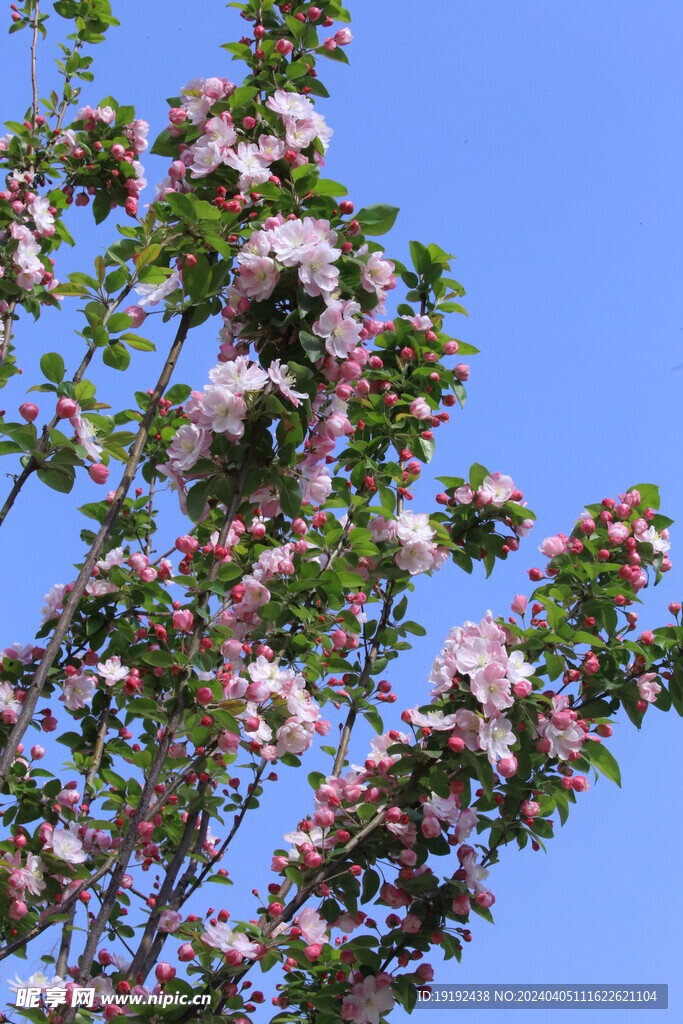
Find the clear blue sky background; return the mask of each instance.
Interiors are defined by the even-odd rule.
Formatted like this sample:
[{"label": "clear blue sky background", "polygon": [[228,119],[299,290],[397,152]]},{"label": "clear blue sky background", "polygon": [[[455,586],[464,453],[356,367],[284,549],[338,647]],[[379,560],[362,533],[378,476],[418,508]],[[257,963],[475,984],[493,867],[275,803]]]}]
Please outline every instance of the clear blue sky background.
[{"label": "clear blue sky background", "polygon": [[[569,6],[545,2],[350,0],[354,36],[351,70],[329,63],[320,70],[333,95],[323,109],[335,132],[328,163],[329,176],[345,182],[357,206],[383,200],[402,207],[388,250],[405,259],[409,238],[435,241],[458,256],[456,275],[466,287],[470,319],[457,324],[459,336],[477,345],[467,410],[440,434],[433,473],[462,473],[475,460],[512,475],[538,516],[537,530],[487,584],[447,568],[417,591],[414,616],[431,627],[394,675],[400,706],[424,701],[428,668],[450,626],[486,612],[507,613],[513,595],[529,588],[525,569],[540,559],[536,548],[545,535],[569,528],[584,505],[644,480],[660,483],[664,513],[683,518],[679,415],[683,386],[683,318],[680,283],[682,246],[680,58],[683,9],[675,0],[581,0]],[[452,962],[436,968],[439,982],[669,982],[669,1013],[639,1012],[639,1022],[678,1020],[683,1009],[680,969],[681,720],[650,710],[641,735],[626,721],[610,745],[622,765],[623,791],[603,779],[584,797],[545,855],[508,851],[493,874],[496,928],[478,922],[460,968]],[[165,124],[165,100],[192,76],[240,74],[217,44],[241,36],[245,23],[217,2],[190,5],[174,0],[113,3],[122,25],[97,52],[91,101],[112,92],[150,121],[153,135]],[[94,500],[96,489],[88,481],[66,498],[31,487],[2,530],[3,642],[30,641],[44,593],[54,582],[67,580],[81,550],[73,499]],[[226,864],[238,884],[230,893],[232,915],[253,914],[252,885],[267,885],[269,852],[310,804],[305,782],[282,770],[283,785],[266,796],[267,813]],[[9,412],[37,377],[37,356],[48,347],[78,356],[77,320],[67,313],[17,328],[23,377],[0,396]],[[4,43],[0,79],[6,118],[19,118],[30,98],[25,34]],[[93,232],[88,211],[72,210],[79,256],[59,255],[58,271],[79,268],[113,237],[113,227]],[[679,531],[674,529],[673,572],[645,600],[643,627],[667,622],[666,603],[681,594]],[[133,374],[96,373],[113,404],[152,380],[154,357],[135,353]],[[185,355],[178,378],[201,387],[217,350],[210,331],[199,334]],[[591,1024],[597,1013],[564,1011],[561,1022]],[[42,57],[38,75],[43,95],[52,87],[52,70]],[[148,178],[161,177],[166,161],[147,158]],[[424,508],[436,488],[424,483]],[[419,1023],[433,1019],[426,1011],[414,1012]],[[482,1011],[471,1018],[485,1024],[491,1015]]]}]

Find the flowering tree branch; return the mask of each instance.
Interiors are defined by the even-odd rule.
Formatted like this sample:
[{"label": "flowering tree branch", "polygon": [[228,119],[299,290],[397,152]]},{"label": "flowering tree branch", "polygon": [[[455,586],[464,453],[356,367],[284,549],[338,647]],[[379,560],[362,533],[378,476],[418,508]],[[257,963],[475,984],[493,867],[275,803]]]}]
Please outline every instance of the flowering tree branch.
[{"label": "flowering tree branch", "polygon": [[[241,85],[219,76],[190,80],[173,100],[152,152],[168,158],[168,173],[140,214],[147,124],[113,96],[80,108],[79,93],[92,79],[90,50],[116,23],[107,0],[58,0],[53,11],[73,28],[59,65],[63,86],[41,101],[0,142],[6,185],[0,196],[0,309],[4,347],[0,386],[17,387],[13,324],[26,314],[49,316],[72,297],[82,300],[85,355],[71,380],[59,352],[43,352],[32,397],[0,421],[0,457],[18,462],[0,524],[28,478],[66,498],[79,474],[96,489],[121,462],[117,488],[83,505],[85,556],[73,583],[50,589],[34,642],[4,648],[0,686],[0,776],[4,830],[0,836],[0,959],[34,953],[33,938],[53,933],[52,980],[34,971],[29,982],[42,991],[64,986],[63,1024],[106,1012],[117,997],[184,996],[184,1019],[196,1019],[195,992],[210,997],[206,1017],[249,1021],[265,995],[250,986],[257,972],[278,968],[276,1011],[302,1024],[378,1023],[398,1004],[410,1011],[433,975],[431,951],[459,961],[476,915],[492,921],[489,876],[504,848],[540,850],[597,773],[621,781],[608,741],[615,717],[624,713],[639,728],[651,707],[683,713],[683,630],[678,603],[670,603],[671,624],[637,633],[636,601],[669,570],[669,527],[655,485],[640,484],[585,508],[569,529],[541,542],[544,565],[528,570],[534,593],[514,597],[508,618],[487,616],[452,628],[416,703],[385,724],[395,702],[394,663],[425,628],[408,616],[414,580],[444,571],[489,573],[516,552],[534,524],[523,494],[509,476],[476,463],[440,480],[436,499],[415,512],[413,489],[456,408],[464,406],[472,346],[452,336],[463,292],[440,245],[410,242],[410,266],[389,258],[381,242],[399,212],[383,203],[356,210],[343,185],[323,176],[331,133],[316,103],[328,93],[318,74],[325,60],[347,63],[348,13],[338,0],[296,4],[249,0],[237,6],[249,33],[224,48],[248,69]],[[238,922],[216,900],[236,834],[255,823],[265,782],[282,787],[313,758],[311,809],[275,847],[270,883],[254,885],[254,916]],[[127,218],[89,273],[56,280],[72,208],[90,208],[98,224],[118,208]],[[139,387],[150,340],[139,334],[151,308],[175,331],[155,386]],[[189,385],[173,379],[189,330],[207,321],[216,324],[218,359],[202,368],[198,345]],[[136,380],[129,407],[112,409],[97,396],[98,353],[104,365]],[[32,69],[45,13],[29,0],[12,11],[12,30],[32,33]],[[176,494],[183,527],[172,529],[163,490]],[[376,731],[368,752],[356,751],[361,721]],[[92,1012],[75,1004],[79,986],[97,992]],[[44,756],[56,733],[70,759]],[[46,994],[32,1019],[51,1020]],[[39,435],[37,400],[49,405]]]}]

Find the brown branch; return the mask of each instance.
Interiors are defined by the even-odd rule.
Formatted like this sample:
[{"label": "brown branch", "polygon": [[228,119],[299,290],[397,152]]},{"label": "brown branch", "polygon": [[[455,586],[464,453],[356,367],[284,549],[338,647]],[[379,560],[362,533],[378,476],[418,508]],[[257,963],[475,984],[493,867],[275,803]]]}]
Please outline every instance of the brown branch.
[{"label": "brown branch", "polygon": [[39,0],[34,0],[33,21],[33,33],[31,47],[31,70],[32,92],[33,126],[34,130],[37,124],[36,120],[39,112],[38,105],[38,92],[37,79],[36,56],[39,20]]},{"label": "brown branch", "polygon": [[171,895],[176,878],[183,864],[192,844],[200,812],[201,804],[209,782],[205,782],[198,787],[195,809],[188,814],[183,833],[173,858],[168,868],[162,885],[155,898],[155,906],[149,916],[143,935],[128,972],[128,977],[135,979],[147,959],[155,938],[158,924],[163,910]]},{"label": "brown branch", "polygon": [[[67,89],[71,80],[75,75],[72,73],[65,72],[65,80],[61,107],[58,116],[55,128],[56,135],[60,131],[65,113],[71,101],[67,97]],[[71,54],[73,57],[83,45],[82,40],[78,39],[75,44]]]},{"label": "brown branch", "polygon": [[[289,922],[294,915],[319,885],[338,871],[342,862],[359,848],[383,823],[386,811],[382,809],[339,852],[339,857],[329,861],[315,875],[297,894],[283,910],[281,914],[271,920],[263,930],[263,938],[268,938],[281,924]],[[219,972],[213,973],[211,987],[216,988],[236,977],[243,977],[254,965],[253,961],[245,964],[242,970],[231,970],[229,975],[224,976]],[[213,1011],[214,1015],[220,1014],[225,1005],[226,999],[224,996]],[[280,891],[284,895],[291,887],[292,882],[284,884]],[[180,1024],[189,1019],[189,1014],[180,1018]]]},{"label": "brown branch", "polygon": [[[228,836],[221,846],[216,854],[212,856],[199,875],[196,880],[192,882],[192,887],[186,898],[189,898],[192,894],[201,884],[215,865],[222,857],[227,850],[232,840],[241,826],[247,812],[250,799],[250,794],[248,794],[239,813],[236,817],[232,828]],[[252,786],[252,791],[259,783],[264,770],[268,762],[264,760],[262,760],[255,774]]]},{"label": "brown branch", "polygon": [[[200,854],[207,837],[211,814],[204,811],[201,821],[196,840],[190,860],[181,878],[168,901],[168,908],[173,911],[177,911],[186,900],[185,890],[194,877],[197,863],[196,857]],[[146,959],[142,965],[139,972],[145,979],[153,966],[158,962],[159,956],[168,937],[167,933],[158,931]]]},{"label": "brown branch", "polygon": [[[15,478],[14,483],[0,511],[0,527],[2,525],[27,480],[41,464],[40,460],[31,456],[21,473]],[[48,453],[50,446],[50,433],[59,422],[59,417],[55,414],[48,424],[44,425],[41,436],[37,444],[37,450],[43,454]],[[95,343],[91,343],[72,379],[74,385],[79,383],[83,377],[98,347]],[[104,327],[111,316],[129,294],[135,281],[131,281],[122,291],[115,301],[109,304],[103,320]],[[8,344],[11,319],[12,308],[8,313],[9,320],[5,319],[5,340],[3,348]],[[1,364],[5,357],[4,351],[0,363]]]},{"label": "brown branch", "polygon": [[144,551],[148,558],[151,553],[152,543],[152,528],[153,506],[153,502],[156,479],[157,479],[155,469],[151,475],[149,494],[149,498],[147,508],[149,520],[146,531]]},{"label": "brown branch", "polygon": [[[111,694],[107,694],[102,710],[91,762],[86,774],[84,789],[84,798],[82,802],[88,804],[94,789],[94,782],[100,767],[103,756],[112,699]],[[61,943],[56,966],[56,974],[64,979],[68,966],[68,960],[70,951],[76,907],[75,902],[69,913],[69,919],[63,923]],[[79,818],[83,819],[86,815],[82,809]]]},{"label": "brown branch", "polygon": [[[96,953],[99,940],[106,926],[116,900],[120,884],[138,839],[137,826],[143,821],[162,770],[174,735],[182,725],[188,682],[191,672],[191,662],[198,652],[205,627],[202,614],[208,606],[211,592],[209,586],[217,578],[220,562],[215,559],[207,576],[207,587],[202,593],[198,602],[197,624],[194,629],[187,653],[189,666],[178,681],[178,692],[156,755],[150,769],[137,807],[117,854],[118,861],[103,899],[99,913],[91,926],[87,941],[79,963],[78,981],[82,984],[87,980]],[[240,503],[243,487],[251,461],[253,442],[246,453],[235,484],[235,488],[219,534],[218,547],[224,544]],[[74,1006],[67,1010],[63,1018],[63,1024],[72,1024],[76,1010]]]},{"label": "brown branch", "polygon": [[[372,646],[366,657],[357,685],[360,689],[367,684],[380,651],[381,646],[380,637],[387,626],[393,603],[393,583],[390,583],[385,593],[381,615],[374,636]],[[342,732],[332,774],[335,777],[339,777],[343,769],[344,762],[347,753],[352,731],[357,715],[357,705],[351,704]]]},{"label": "brown branch", "polygon": [[17,721],[12,730],[0,757],[0,786],[6,781],[18,746],[30,724],[41,693],[53,664],[58,655],[79,603],[98,559],[118,517],[129,489],[136,474],[160,399],[170,380],[187,335],[194,310],[189,309],[182,314],[177,333],[141,421],[139,429],[112,503],[75,582],[64,603],[63,610],[35,673]]},{"label": "brown branch", "polygon": [[16,306],[16,300],[10,300],[7,311],[3,319],[2,340],[0,348],[0,366],[4,365],[9,349],[12,333],[12,328],[13,316]]}]

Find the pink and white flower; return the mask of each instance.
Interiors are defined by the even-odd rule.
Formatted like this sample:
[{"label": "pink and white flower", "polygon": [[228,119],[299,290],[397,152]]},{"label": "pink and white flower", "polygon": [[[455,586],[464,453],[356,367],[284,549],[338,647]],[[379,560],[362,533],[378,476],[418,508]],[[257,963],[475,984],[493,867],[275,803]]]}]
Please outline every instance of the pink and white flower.
[{"label": "pink and white flower", "polygon": [[516,489],[511,477],[504,475],[499,472],[495,472],[485,477],[477,492],[478,498],[485,504],[491,504],[497,507],[504,505],[509,500]]},{"label": "pink and white flower", "polygon": [[91,699],[96,689],[96,683],[92,676],[87,676],[83,674],[66,676],[62,688],[62,694],[60,698],[68,709],[73,711],[78,710],[86,706]]},{"label": "pink and white flower", "polygon": [[209,431],[202,429],[194,424],[185,424],[179,428],[173,441],[168,449],[169,465],[175,473],[184,473],[192,469],[200,458],[206,457],[209,453],[211,445],[211,435]]},{"label": "pink and white flower", "polygon": [[70,866],[82,863],[87,859],[81,840],[75,831],[59,827],[53,830],[49,843],[45,843],[45,849],[50,851],[54,857],[64,861]]},{"label": "pink and white flower", "polygon": [[309,945],[316,944],[324,945],[329,942],[329,938],[326,921],[319,913],[312,908],[306,907],[294,918],[294,922],[301,932],[303,938]]},{"label": "pink and white flower", "polygon": [[486,751],[490,763],[494,766],[498,759],[510,757],[511,753],[510,747],[517,741],[509,720],[504,715],[500,715],[480,724],[479,737],[481,748]]},{"label": "pink and white flower", "polygon": [[394,1007],[394,999],[389,984],[379,984],[375,977],[369,975],[352,986],[351,993],[343,1001],[341,1009],[341,1015],[344,1020],[352,1021],[356,1024],[380,1024],[380,1020]]}]

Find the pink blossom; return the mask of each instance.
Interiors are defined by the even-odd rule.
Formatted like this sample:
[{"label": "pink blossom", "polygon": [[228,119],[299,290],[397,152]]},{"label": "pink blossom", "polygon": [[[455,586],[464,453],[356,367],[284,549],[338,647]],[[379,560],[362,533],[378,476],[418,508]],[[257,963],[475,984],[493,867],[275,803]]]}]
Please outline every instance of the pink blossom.
[{"label": "pink blossom", "polygon": [[326,922],[324,918],[312,908],[306,907],[294,918],[294,922],[301,932],[303,939],[310,945],[314,944],[325,945],[329,940]]},{"label": "pink blossom", "polygon": [[284,397],[291,401],[295,407],[299,405],[301,400],[307,397],[306,394],[298,392],[293,389],[292,385],[296,384],[296,378],[289,371],[289,366],[285,363],[281,363],[280,359],[275,359],[268,368],[268,377]]},{"label": "pink blossom", "polygon": [[455,489],[453,495],[456,501],[460,504],[471,504],[475,496],[474,492],[468,483]]},{"label": "pink blossom", "polygon": [[326,466],[318,466],[302,476],[302,490],[305,498],[315,504],[321,505],[326,501],[330,494],[332,489],[332,481],[329,471]]},{"label": "pink blossom", "polygon": [[181,286],[180,273],[176,270],[161,283],[138,283],[136,287],[136,291],[141,297],[137,305],[143,308],[149,305],[154,305],[161,301]]},{"label": "pink blossom", "polygon": [[211,436],[209,432],[200,428],[193,424],[187,424],[180,427],[173,441],[168,449],[169,464],[175,472],[182,473],[192,469],[198,460],[209,454],[211,443]]},{"label": "pink blossom", "polygon": [[389,260],[384,260],[379,252],[373,252],[366,263],[361,269],[361,284],[366,291],[375,292],[379,295],[383,294],[384,289],[391,285],[395,268],[394,264]]},{"label": "pink blossom", "polygon": [[193,629],[194,619],[193,613],[189,610],[178,610],[173,613],[172,621],[174,629],[180,632],[188,633]]},{"label": "pink blossom", "polygon": [[394,999],[389,986],[381,984],[371,974],[353,985],[350,995],[346,996],[341,1007],[341,1015],[344,1020],[352,1021],[356,1024],[379,1024],[380,1018],[388,1013],[394,1007]]},{"label": "pink blossom", "polygon": [[278,282],[280,274],[274,261],[271,257],[247,254],[238,255],[239,273],[237,284],[241,292],[247,297],[256,301],[263,301],[270,297]]},{"label": "pink blossom", "polygon": [[96,688],[96,684],[94,680],[91,676],[81,675],[68,675],[64,681],[62,695],[59,699],[64,702],[65,706],[70,710],[78,710],[84,707],[91,700]]},{"label": "pink blossom", "polygon": [[507,758],[511,756],[510,746],[517,742],[509,721],[504,715],[500,715],[480,724],[479,735],[481,748],[486,751],[489,761],[493,766],[499,758]]},{"label": "pink blossom", "polygon": [[510,681],[506,678],[504,666],[494,662],[487,665],[472,677],[470,686],[473,695],[483,706],[484,714],[490,716],[511,706],[514,702],[510,692]]},{"label": "pink blossom", "polygon": [[45,849],[50,851],[53,856],[64,861],[70,866],[82,863],[86,860],[86,854],[81,841],[76,832],[59,827],[53,831],[49,841],[44,844]]},{"label": "pink blossom", "polygon": [[420,540],[404,544],[395,556],[395,562],[401,568],[408,571],[410,575],[417,575],[431,570],[434,564],[435,545]]},{"label": "pink blossom", "polygon": [[361,325],[352,317],[360,312],[360,308],[356,302],[346,302],[331,302],[313,325],[313,330],[317,336],[325,339],[325,348],[330,355],[342,359],[346,359],[359,343]]},{"label": "pink blossom", "polygon": [[268,180],[270,172],[263,155],[256,145],[240,141],[236,150],[226,150],[223,156],[223,162],[239,172],[238,184],[240,191],[246,192]]},{"label": "pink blossom", "polygon": [[410,411],[413,416],[419,420],[426,420],[431,418],[432,412],[428,404],[424,398],[418,397],[411,402],[410,407]]},{"label": "pink blossom", "polygon": [[499,471],[485,477],[478,491],[478,496],[484,504],[491,504],[497,507],[504,505],[507,501],[511,500],[512,495],[516,489],[511,477],[503,475]]},{"label": "pink blossom", "polygon": [[338,285],[339,269],[334,265],[341,255],[341,250],[333,248],[327,241],[321,241],[311,250],[307,250],[303,255],[302,261],[299,267],[299,278],[306,292],[311,296],[326,295],[334,290]]},{"label": "pink blossom", "polygon": [[170,933],[176,932],[182,923],[182,915],[171,910],[163,910],[159,920],[159,928],[161,932]]},{"label": "pink blossom", "polygon": [[50,211],[50,200],[45,196],[35,198],[30,208],[31,215],[34,221],[36,233],[41,236],[50,237],[55,234],[55,223],[53,214]]},{"label": "pink blossom", "polygon": [[201,937],[202,941],[213,948],[219,949],[226,954],[231,952],[238,954],[238,958],[234,962],[238,965],[244,957],[252,958],[256,957],[259,951],[259,945],[249,940],[247,935],[234,931],[225,923],[220,922],[214,925],[209,923]]},{"label": "pink blossom", "polygon": [[567,536],[562,533],[546,538],[539,547],[539,551],[546,557],[551,558],[564,554],[567,549]]},{"label": "pink blossom", "polygon": [[607,529],[609,541],[612,546],[617,546],[623,543],[629,535],[630,533],[629,527],[623,522],[609,523]]},{"label": "pink blossom", "polygon": [[654,703],[662,688],[660,684],[656,682],[657,676],[654,672],[641,674],[637,681],[638,688],[641,699],[649,703]]},{"label": "pink blossom", "polygon": [[283,117],[292,117],[298,119],[310,118],[314,112],[314,108],[312,102],[306,97],[297,93],[281,90],[276,90],[273,96],[269,97],[265,105],[271,110]]}]

